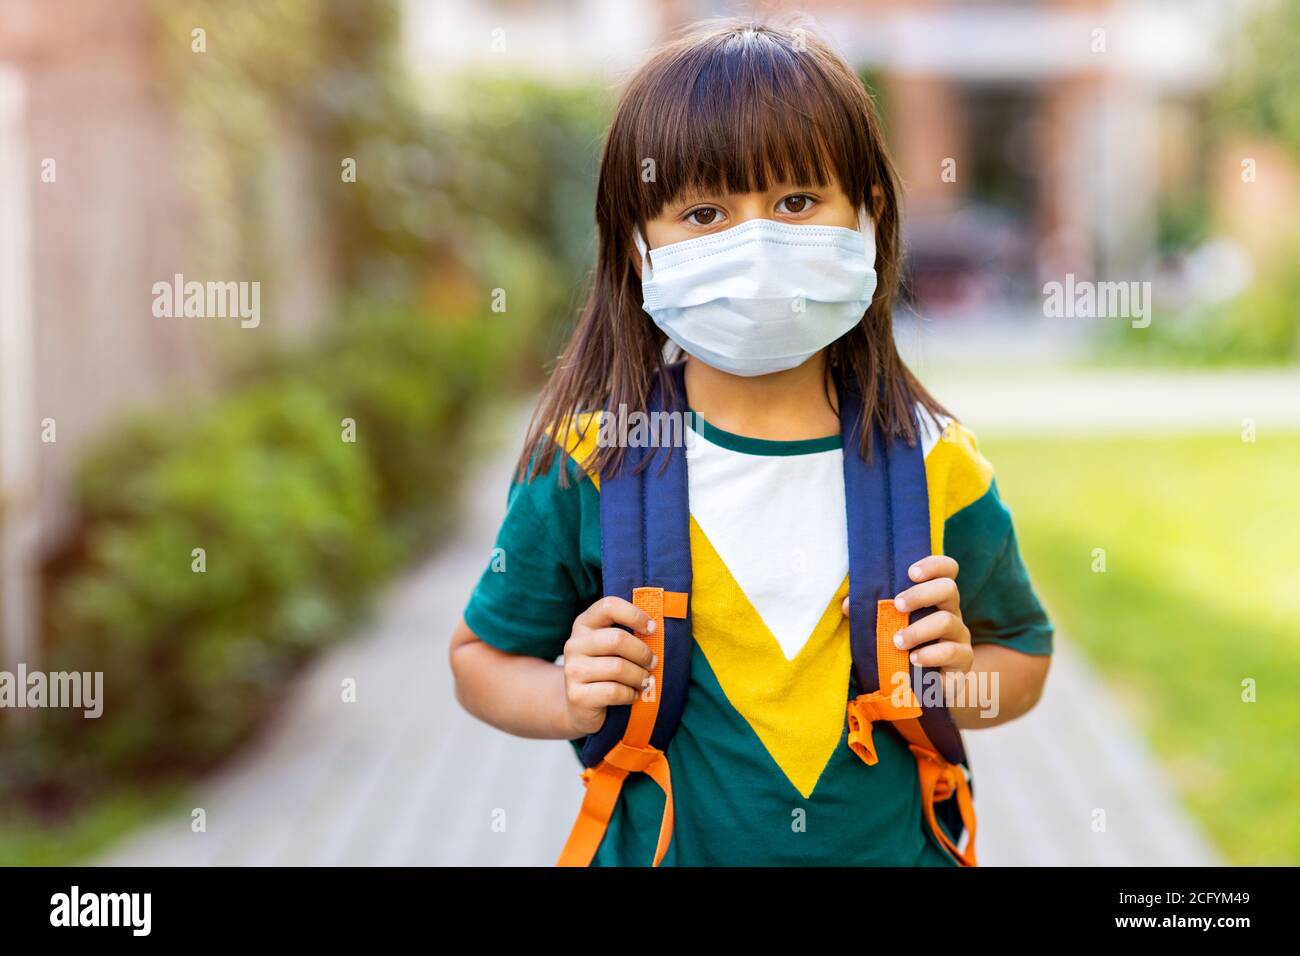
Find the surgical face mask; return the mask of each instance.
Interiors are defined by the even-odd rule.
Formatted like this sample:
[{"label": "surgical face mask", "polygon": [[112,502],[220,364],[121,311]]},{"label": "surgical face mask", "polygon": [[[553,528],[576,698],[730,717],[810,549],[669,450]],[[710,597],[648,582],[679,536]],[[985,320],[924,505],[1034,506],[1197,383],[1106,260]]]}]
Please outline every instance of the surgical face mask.
[{"label": "surgical face mask", "polygon": [[633,236],[642,260],[643,308],[670,339],[690,355],[719,370],[742,376],[757,376],[796,367],[852,329],[869,306],[876,287],[874,225],[863,208],[859,214],[860,231],[839,227],[782,223],[765,219],[752,219],[724,231],[649,250],[638,228]]}]

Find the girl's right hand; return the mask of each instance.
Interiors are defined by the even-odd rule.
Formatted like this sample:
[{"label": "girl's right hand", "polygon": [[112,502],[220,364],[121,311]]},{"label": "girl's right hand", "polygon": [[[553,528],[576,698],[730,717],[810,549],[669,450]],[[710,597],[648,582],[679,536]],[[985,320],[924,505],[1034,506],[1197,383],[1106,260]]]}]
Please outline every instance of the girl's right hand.
[{"label": "girl's right hand", "polygon": [[576,619],[569,639],[564,646],[564,675],[567,713],[576,737],[594,733],[603,725],[608,706],[631,704],[649,683],[656,661],[649,647],[643,640],[613,625],[622,624],[641,634],[653,634],[654,620],[630,602],[614,596],[607,596],[597,601]]}]

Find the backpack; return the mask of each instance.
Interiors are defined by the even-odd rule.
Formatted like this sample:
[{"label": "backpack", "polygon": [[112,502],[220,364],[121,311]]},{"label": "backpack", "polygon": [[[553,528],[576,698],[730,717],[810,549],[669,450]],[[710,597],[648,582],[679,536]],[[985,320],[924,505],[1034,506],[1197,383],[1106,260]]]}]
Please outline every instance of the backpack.
[{"label": "backpack", "polygon": [[[885,440],[877,426],[872,436],[872,465],[859,455],[862,409],[860,391],[849,383],[840,397],[849,552],[850,640],[853,671],[861,694],[848,702],[848,745],[869,767],[877,762],[872,730],[878,722],[901,735],[917,761],[924,822],[960,865],[975,866],[975,824],[969,766],[959,731],[946,707],[928,704],[913,692],[911,669],[919,675],[930,669],[910,666],[906,651],[895,648],[892,638],[910,619],[892,604],[912,562],[931,554],[928,494],[922,448]],[[633,704],[609,708],[604,725],[580,744],[586,795],[558,866],[586,866],[595,857],[628,774],[645,772],[665,793],[665,807],[653,863],[657,867],[667,851],[673,831],[673,797],[666,751],[681,718],[688,691],[693,640],[690,621],[691,566],[686,455],[680,447],[649,463],[645,447],[628,447],[617,471],[601,480],[600,502],[603,592],[628,599],[655,620],[654,633],[642,636],[659,659],[650,685]],[[685,412],[684,362],[668,367],[673,387],[667,398],[659,382],[651,390],[646,412]],[[964,828],[970,834],[965,851],[956,846]]]}]

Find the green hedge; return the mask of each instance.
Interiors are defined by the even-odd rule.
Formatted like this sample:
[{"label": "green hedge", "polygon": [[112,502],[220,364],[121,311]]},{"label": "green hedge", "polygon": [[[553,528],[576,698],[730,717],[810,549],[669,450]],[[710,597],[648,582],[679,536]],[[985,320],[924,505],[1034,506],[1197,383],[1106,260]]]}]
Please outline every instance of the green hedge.
[{"label": "green hedge", "polygon": [[[312,345],[274,349],[234,373],[229,393],[197,408],[178,407],[146,413],[109,430],[85,456],[75,485],[81,532],[77,556],[49,588],[48,670],[104,671],[104,713],[94,721],[69,711],[43,711],[37,732],[16,739],[0,753],[0,790],[74,798],[102,786],[191,773],[227,755],[273,707],[294,669],[311,653],[347,634],[366,598],[389,571],[424,543],[447,513],[478,407],[516,379],[518,362],[539,318],[533,313],[506,319],[493,313],[433,318],[421,310],[358,305],[351,308]],[[206,567],[200,574],[192,566],[194,549],[203,548]],[[344,441],[344,418],[355,421],[355,441]]]},{"label": "green hedge", "polygon": [[[148,437],[162,443],[151,458],[138,459],[130,445],[101,444],[83,471],[81,496],[86,509],[88,563],[55,592],[54,669],[104,671],[108,703],[103,718],[80,723],[76,748],[101,762],[130,769],[174,765],[218,753],[235,742],[302,653],[338,631],[353,600],[372,585],[392,557],[381,528],[376,476],[361,446],[342,443],[330,400],[303,383],[268,384],[217,404],[191,419],[171,416]],[[191,570],[194,548],[205,550],[206,571]]]}]

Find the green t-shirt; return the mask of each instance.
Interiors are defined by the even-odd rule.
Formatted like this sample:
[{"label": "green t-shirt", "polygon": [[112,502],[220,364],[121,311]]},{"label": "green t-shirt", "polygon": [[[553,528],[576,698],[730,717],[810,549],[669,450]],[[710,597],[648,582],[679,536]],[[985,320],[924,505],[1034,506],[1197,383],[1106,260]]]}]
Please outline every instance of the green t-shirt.
[{"label": "green t-shirt", "polygon": [[[883,726],[873,732],[879,763],[868,767],[846,745],[846,703],[859,692],[852,672],[847,620],[839,609],[848,585],[841,442],[838,436],[804,441],[767,441],[727,433],[697,418],[687,446],[691,522],[693,647],[687,704],[667,753],[673,785],[676,827],[663,865],[956,865],[922,821],[916,762],[902,739]],[[503,651],[554,660],[561,655],[576,616],[602,596],[599,481],[582,468],[594,449],[600,421],[585,415],[557,439],[564,451],[546,475],[512,485],[494,556],[466,606],[465,622],[479,638]],[[975,642],[993,641],[1035,656],[1051,654],[1053,632],[1027,578],[1008,511],[999,498],[991,468],[968,431],[951,421],[928,429],[923,438],[931,515],[932,550],[957,559],[963,616]],[[652,860],[664,803],[663,793],[649,777],[633,773],[627,781],[594,865],[646,865]],[[561,467],[570,473],[567,488],[558,483]]]}]

